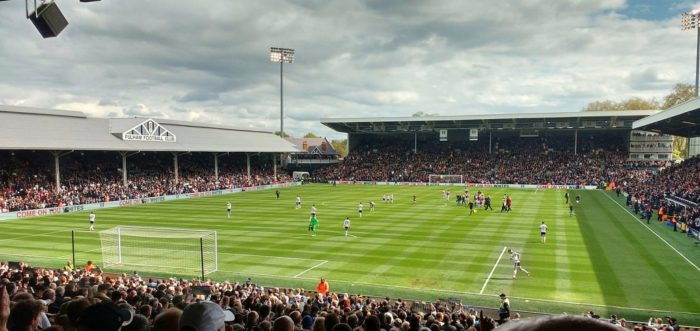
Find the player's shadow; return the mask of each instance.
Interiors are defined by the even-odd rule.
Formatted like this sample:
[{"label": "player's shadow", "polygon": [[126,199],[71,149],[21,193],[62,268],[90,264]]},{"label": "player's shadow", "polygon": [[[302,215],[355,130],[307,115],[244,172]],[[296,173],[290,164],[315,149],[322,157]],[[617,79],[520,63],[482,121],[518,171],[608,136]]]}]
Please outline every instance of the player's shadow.
[{"label": "player's shadow", "polygon": [[513,278],[511,277],[492,277],[491,280],[510,280]]},{"label": "player's shadow", "polygon": [[533,244],[540,243],[540,241],[536,240],[534,241],[528,241],[527,243]]}]

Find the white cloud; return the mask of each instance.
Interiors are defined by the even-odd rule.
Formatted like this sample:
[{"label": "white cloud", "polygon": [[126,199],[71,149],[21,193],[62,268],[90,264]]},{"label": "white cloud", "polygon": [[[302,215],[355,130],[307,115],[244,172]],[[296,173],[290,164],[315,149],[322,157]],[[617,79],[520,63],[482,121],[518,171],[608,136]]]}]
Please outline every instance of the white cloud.
[{"label": "white cloud", "polygon": [[[418,111],[447,114],[577,111],[590,102],[597,100],[664,96],[676,83],[694,81],[695,35],[678,29],[679,14],[700,3],[696,1],[670,1],[664,9],[670,16],[652,21],[630,17],[625,13],[633,3],[622,0],[553,1],[545,0],[492,2],[472,0],[425,1],[419,0],[353,1],[267,0],[248,2],[213,0],[206,3],[190,2],[120,0],[90,3],[58,2],[70,24],[58,38],[43,40],[25,17],[22,1],[0,2],[0,34],[13,37],[0,39],[0,102],[4,104],[79,110],[94,116],[149,116],[279,130],[279,64],[269,62],[269,46],[296,48],[296,63],[284,65],[285,131],[298,135],[310,132],[333,137],[342,136],[319,124],[322,117],[409,116]],[[635,7],[641,13],[660,8]]]}]

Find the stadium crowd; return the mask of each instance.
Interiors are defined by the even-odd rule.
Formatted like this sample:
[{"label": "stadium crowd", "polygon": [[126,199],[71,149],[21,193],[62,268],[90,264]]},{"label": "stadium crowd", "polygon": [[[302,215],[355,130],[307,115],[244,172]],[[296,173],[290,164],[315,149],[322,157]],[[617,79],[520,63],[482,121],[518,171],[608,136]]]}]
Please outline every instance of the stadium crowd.
[{"label": "stadium crowd", "polygon": [[696,156],[680,163],[671,165],[654,174],[645,174],[635,177],[630,176],[624,177],[619,181],[618,193],[623,192],[627,193],[627,205],[637,214],[648,222],[652,219],[664,222],[673,227],[674,231],[680,231],[691,235],[690,228],[700,232],[700,156]]},{"label": "stadium crowd", "polygon": [[291,181],[290,177],[283,173],[274,176],[271,164],[256,162],[251,167],[251,175],[249,179],[245,164],[238,158],[223,164],[220,168],[218,181],[214,176],[213,161],[208,158],[189,155],[180,156],[179,182],[175,182],[172,167],[172,159],[171,155],[151,153],[136,156],[134,161],[130,160],[129,164],[127,185],[123,184],[121,169],[115,165],[121,165],[115,154],[99,153],[66,156],[61,159],[61,193],[56,193],[54,176],[48,155],[38,156],[31,154],[13,153],[4,157],[0,157],[0,212],[76,205],[81,204],[131,199],[245,187]]},{"label": "stadium crowd", "polygon": [[613,139],[580,144],[575,154],[569,144],[556,139],[503,139],[496,142],[492,154],[482,145],[459,148],[443,146],[441,142],[430,143],[419,148],[420,152],[414,153],[401,144],[375,144],[358,147],[342,163],[321,169],[313,175],[321,180],[429,182],[429,174],[463,175],[463,182],[489,184],[542,184],[565,185],[590,185],[597,186],[619,175],[641,173],[637,176],[651,173],[658,162],[629,162],[623,146]]},{"label": "stadium crowd", "polygon": [[[175,279],[143,279],[137,274],[108,275],[95,268],[89,271],[74,267],[70,262],[62,269],[32,268],[22,263],[11,266],[3,261],[0,265],[0,331],[33,330],[129,331],[134,330],[213,331],[217,330],[264,331],[436,331],[493,330],[504,323],[518,326],[519,315],[511,312],[510,304],[505,294],[501,295],[499,318],[495,319],[473,309],[465,309],[460,302],[449,301],[432,303],[374,298],[332,292],[322,278],[315,292],[301,289],[266,288],[252,282],[222,282]],[[676,320],[668,320],[668,324],[652,319],[643,329],[678,331]],[[625,327],[625,320],[613,317],[604,323],[612,330],[617,326]],[[592,312],[586,312],[587,318],[600,318]],[[536,323],[549,323],[545,320]]]}]

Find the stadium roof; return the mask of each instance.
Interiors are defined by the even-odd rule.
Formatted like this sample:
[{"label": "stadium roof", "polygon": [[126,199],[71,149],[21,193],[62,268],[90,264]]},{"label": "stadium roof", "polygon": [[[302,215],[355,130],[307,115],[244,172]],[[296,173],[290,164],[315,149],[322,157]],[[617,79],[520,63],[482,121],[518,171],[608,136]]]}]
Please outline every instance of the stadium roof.
[{"label": "stadium roof", "polygon": [[633,125],[634,129],[644,130],[686,137],[696,137],[700,136],[700,98],[696,98],[672,107],[667,110],[645,118],[635,121]]},{"label": "stadium roof", "polygon": [[89,150],[112,151],[160,151],[183,152],[298,152],[297,148],[291,143],[267,131],[162,119],[136,118],[100,118],[88,117],[83,112],[9,106],[0,106],[0,131],[2,135],[0,142],[0,150]]},{"label": "stadium roof", "polygon": [[637,110],[633,111],[615,111],[544,113],[495,114],[481,115],[439,116],[413,117],[346,118],[322,118],[321,123],[339,132],[352,133],[412,132],[419,132],[434,131],[440,129],[502,129],[522,130],[533,129],[631,129],[634,121],[657,113],[659,110]]}]

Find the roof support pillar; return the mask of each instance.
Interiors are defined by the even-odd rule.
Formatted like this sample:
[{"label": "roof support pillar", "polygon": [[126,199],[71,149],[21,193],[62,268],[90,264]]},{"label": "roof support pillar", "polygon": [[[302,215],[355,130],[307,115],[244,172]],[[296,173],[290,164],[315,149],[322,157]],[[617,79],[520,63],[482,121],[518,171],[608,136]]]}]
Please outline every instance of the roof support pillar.
[{"label": "roof support pillar", "polygon": [[414,132],[414,154],[417,154],[417,132],[418,131]]},{"label": "roof support pillar", "polygon": [[574,155],[577,155],[577,149],[578,133],[578,129],[575,129],[574,134]]},{"label": "roof support pillar", "polygon": [[492,152],[492,131],[493,130],[489,129],[489,154],[493,153]]},{"label": "roof support pillar", "polygon": [[219,154],[214,153],[214,164],[215,180],[218,181],[219,177],[218,159]]},{"label": "roof support pillar", "polygon": [[120,153],[122,157],[122,173],[123,185],[126,186],[127,184],[128,179],[127,168],[127,153],[125,152],[120,152]]},{"label": "roof support pillar", "polygon": [[278,153],[273,153],[273,175],[276,182],[277,176],[277,157]]},{"label": "roof support pillar", "polygon": [[246,153],[246,161],[247,173],[247,177],[250,181],[251,176],[251,172],[250,157],[250,153]]},{"label": "roof support pillar", "polygon": [[68,154],[72,153],[72,151],[62,153],[61,151],[51,151],[51,153],[54,157],[54,163],[55,185],[55,191],[57,195],[61,192],[60,177],[60,157],[64,156]]},{"label": "roof support pillar", "polygon": [[119,152],[122,157],[122,176],[123,184],[125,187],[128,183],[127,159],[130,155],[131,156],[138,154],[139,152],[130,153],[128,152],[122,151],[124,152]]},{"label": "roof support pillar", "polygon": [[172,153],[173,157],[174,167],[174,181],[176,185],[179,183],[179,171],[178,158],[178,154],[176,153]]}]

